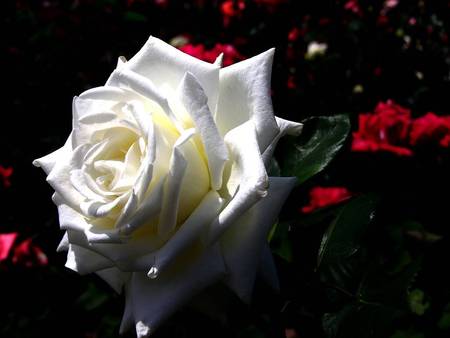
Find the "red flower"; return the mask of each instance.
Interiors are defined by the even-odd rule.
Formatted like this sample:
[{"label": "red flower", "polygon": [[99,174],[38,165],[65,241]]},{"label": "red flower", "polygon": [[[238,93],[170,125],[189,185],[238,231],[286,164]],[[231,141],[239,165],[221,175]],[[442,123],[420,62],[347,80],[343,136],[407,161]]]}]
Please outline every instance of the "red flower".
[{"label": "red flower", "polygon": [[362,16],[362,11],[358,1],[356,0],[349,0],[345,3],[344,7],[345,9],[350,11],[354,13],[359,16]]},{"label": "red flower", "polygon": [[449,147],[450,143],[450,116],[439,116],[431,112],[429,112],[423,116],[414,120],[412,126],[410,133],[410,142],[413,146],[421,144],[438,144],[444,147]]},{"label": "red flower", "polygon": [[268,11],[272,12],[276,10],[279,6],[286,3],[288,1],[284,0],[254,0],[255,3],[266,8]]},{"label": "red flower", "polygon": [[412,156],[412,151],[404,146],[408,144],[409,130],[411,122],[410,110],[396,104],[390,100],[385,103],[379,102],[373,113],[363,114],[359,114],[359,129],[353,133],[352,151],[359,152],[370,152],[387,151],[402,156]]},{"label": "red flower", "polygon": [[231,0],[227,0],[223,2],[221,6],[221,10],[223,18],[223,24],[225,27],[229,26],[229,25],[231,21],[234,17],[240,16],[245,8],[245,1],[243,0],[239,0],[235,1]]},{"label": "red flower", "polygon": [[7,233],[5,234],[0,234],[0,262],[8,258],[9,255],[11,251],[13,245],[18,235],[18,233]]},{"label": "red flower", "polygon": [[296,89],[297,87],[297,85],[296,80],[294,75],[289,75],[287,81],[287,88],[290,89]]},{"label": "red flower", "polygon": [[343,187],[315,187],[310,190],[309,195],[310,199],[309,204],[301,208],[302,213],[310,213],[320,208],[337,204],[351,197],[352,195],[347,188]]},{"label": "red flower", "polygon": [[294,42],[298,40],[300,36],[304,35],[303,34],[302,29],[301,31],[298,27],[294,27],[289,31],[288,35],[288,39],[290,42]]},{"label": "red flower", "polygon": [[209,50],[205,49],[204,45],[200,44],[196,45],[191,44],[187,44],[181,47],[180,46],[180,50],[186,53],[204,61],[212,63],[216,60],[217,56],[223,53],[223,66],[227,66],[244,59],[244,58],[236,49],[233,45],[229,44],[225,44],[217,43],[213,48]]},{"label": "red flower", "polygon": [[11,186],[10,178],[13,173],[13,168],[11,167],[4,167],[0,165],[0,179],[1,185],[2,183],[4,187],[7,188]]},{"label": "red flower", "polygon": [[38,266],[44,266],[48,264],[48,259],[46,255],[42,250],[42,249],[32,243],[32,239],[28,238],[22,242],[14,248],[13,253],[12,262],[15,264],[19,264],[23,265],[27,267]]}]

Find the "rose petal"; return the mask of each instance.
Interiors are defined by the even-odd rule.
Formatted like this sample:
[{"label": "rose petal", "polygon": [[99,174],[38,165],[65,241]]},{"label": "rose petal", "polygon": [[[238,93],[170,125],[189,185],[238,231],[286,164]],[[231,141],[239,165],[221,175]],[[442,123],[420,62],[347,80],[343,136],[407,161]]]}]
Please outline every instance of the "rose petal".
[{"label": "rose petal", "polygon": [[124,284],[130,279],[131,275],[131,274],[127,272],[123,272],[118,269],[113,267],[114,268],[109,268],[97,271],[95,273],[105,281],[119,294],[121,294]]},{"label": "rose petal", "polygon": [[163,197],[163,190],[165,179],[166,178],[162,178],[156,185],[154,189],[152,189],[151,193],[146,196],[134,214],[130,218],[127,222],[120,226],[119,229],[120,233],[125,235],[129,235],[138,229],[154,220],[156,216],[158,216],[161,209]]},{"label": "rose petal", "polygon": [[[229,227],[245,212],[255,203],[267,194],[268,180],[267,174],[259,152],[255,129],[251,120],[241,125],[228,132],[225,137],[225,141],[229,148],[231,158],[233,162],[233,166],[231,170],[231,176],[234,182],[230,182],[230,184],[239,184],[239,188],[229,203],[211,225],[209,233],[206,240],[208,244],[216,241],[228,227]],[[234,190],[237,187],[230,187]]]},{"label": "rose petal", "polygon": [[90,145],[81,145],[76,148],[73,151],[70,155],[69,160],[63,160],[56,162],[53,168],[47,177],[47,181],[52,187],[64,200],[70,207],[82,213],[80,206],[85,200],[85,197],[78,192],[73,186],[70,180],[70,172],[76,168],[80,169],[83,163],[83,159]]},{"label": "rose petal", "polygon": [[208,104],[210,111],[214,111],[217,103],[218,96],[219,74],[219,66],[201,61],[154,37],[150,37],[148,41],[139,52],[122,67],[122,69],[129,69],[147,78],[151,79],[157,87],[161,87],[165,84],[170,86],[174,91],[177,87],[186,72],[191,72],[199,81],[209,99]]},{"label": "rose petal", "polygon": [[90,273],[107,268],[110,268],[114,266],[113,262],[100,255],[96,254],[96,253],[81,247],[73,244],[69,244],[67,256],[67,260],[65,266],[70,269],[82,275]]},{"label": "rose petal", "polygon": [[213,117],[207,105],[208,99],[203,89],[197,79],[188,71],[183,78],[180,84],[178,91],[180,99],[186,109],[193,119],[196,129],[200,134],[201,138],[207,157],[212,189],[219,190],[222,185],[222,179],[225,163],[228,159],[228,154],[227,149],[214,121]]},{"label": "rose petal", "polygon": [[144,97],[156,103],[160,106],[170,119],[177,129],[181,132],[182,130],[181,124],[177,117],[173,112],[169,104],[167,99],[163,93],[158,89],[150,79],[143,76],[137,73],[127,69],[122,69],[120,70],[115,70],[112,75],[116,77],[115,85],[120,86],[127,86]]},{"label": "rose petal", "polygon": [[261,276],[265,281],[274,291],[279,292],[280,290],[280,286],[277,271],[271,250],[268,244],[265,244],[262,250],[261,257],[259,265],[259,269],[258,271]]},{"label": "rose petal", "polygon": [[153,177],[153,170],[157,149],[157,143],[161,142],[161,139],[157,140],[155,134],[155,129],[151,114],[145,111],[143,106],[136,103],[130,106],[132,114],[146,137],[147,147],[147,152],[140,166],[140,172],[136,180],[134,187],[138,197],[138,202],[142,201],[151,181]]},{"label": "rose petal", "polygon": [[154,273],[149,276],[154,279],[161,271],[171,264],[174,259],[179,255],[188,247],[200,238],[201,233],[205,231],[207,227],[215,217],[224,204],[224,200],[214,191],[210,191],[186,221],[182,224],[178,230],[170,239],[157,253],[153,255],[154,259],[153,265],[150,270]]},{"label": "rose petal", "polygon": [[275,223],[279,212],[283,204],[296,182],[296,178],[273,177],[269,177],[269,185],[268,194],[236,221],[223,235],[220,240],[224,259],[228,272],[224,282],[245,302],[249,302],[251,297],[257,270],[258,269],[262,251],[267,240],[267,235],[271,227]]},{"label": "rose petal", "polygon": [[97,87],[84,92],[78,97],[74,97],[72,106],[73,120],[73,148],[81,144],[87,143],[91,141],[92,134],[100,129],[104,130],[112,127],[121,125],[124,127],[123,119],[120,112],[116,110],[117,103],[140,99],[138,94],[124,88],[108,87]]},{"label": "rose petal", "polygon": [[162,208],[158,225],[158,234],[166,234],[174,230],[176,224],[180,197],[183,179],[185,174],[188,163],[182,152],[183,145],[188,142],[190,138],[194,135],[195,131],[194,128],[184,132],[176,142],[173,149],[170,164],[169,170],[165,186]]},{"label": "rose petal", "polygon": [[[223,276],[225,272],[225,268],[218,247],[214,246],[192,264],[177,267],[166,274],[161,274],[160,278],[154,279],[148,279],[145,273],[133,273],[126,291],[127,300],[125,312],[124,321],[128,320],[131,313],[135,324],[138,338],[147,337],[154,332],[161,322],[168,317],[182,305],[206,287],[212,284]],[[123,328],[127,327],[124,323]]]},{"label": "rose petal", "polygon": [[[64,203],[64,201],[56,194],[54,201],[58,208],[60,228],[64,230],[82,232],[87,244],[88,245],[80,245],[87,249],[91,249],[90,244],[95,243],[123,243],[123,237],[118,229],[99,229],[95,226],[88,223],[82,215]],[[70,241],[70,243],[79,244],[74,242]]]},{"label": "rose petal", "polygon": [[224,135],[229,131],[250,119],[254,122],[258,138],[258,143],[262,153],[270,143],[279,131],[273,112],[270,91],[271,72],[274,52],[274,48],[269,50],[254,57],[224,68],[220,70],[220,82],[219,87],[220,93],[215,120],[221,134]]},{"label": "rose petal", "polygon": [[262,158],[267,168],[273,156],[273,153],[280,138],[286,135],[298,136],[302,132],[303,124],[291,121],[276,117],[276,121],[279,128],[279,132],[270,143],[262,154]]},{"label": "rose petal", "polygon": [[33,161],[34,166],[42,168],[48,176],[51,171],[57,162],[65,161],[66,159],[70,158],[72,150],[72,142],[73,134],[71,133],[64,145],[64,146],[49,154]]},{"label": "rose petal", "polygon": [[4,260],[8,257],[10,253],[14,243],[18,235],[18,233],[3,233],[5,234],[0,234],[0,262]]}]

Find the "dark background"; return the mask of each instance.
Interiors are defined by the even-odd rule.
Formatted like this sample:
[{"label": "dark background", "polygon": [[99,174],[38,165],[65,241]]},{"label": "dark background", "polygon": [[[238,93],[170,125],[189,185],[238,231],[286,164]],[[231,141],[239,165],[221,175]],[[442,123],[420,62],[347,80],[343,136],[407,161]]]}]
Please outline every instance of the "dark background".
[{"label": "dark background", "polygon": [[[103,84],[115,66],[118,56],[133,57],[150,35],[169,41],[179,35],[189,36],[191,43],[211,48],[218,42],[231,44],[246,58],[276,46],[272,83],[274,108],[277,116],[299,121],[311,116],[349,114],[353,130],[358,129],[358,114],[372,111],[378,102],[390,99],[411,110],[414,118],[431,111],[442,116],[450,115],[449,26],[450,1],[401,1],[390,7],[383,1],[235,1],[235,13],[224,23],[223,1],[124,1],[118,0],[16,1],[4,0],[0,4],[2,106],[0,128],[0,166],[13,168],[10,188],[0,184],[0,233],[19,232],[19,241],[29,238],[48,256],[48,265],[14,263],[10,258],[0,262],[0,337],[116,337],[124,300],[94,276],[79,276],[64,268],[65,255],[54,252],[60,238],[56,209],[50,199],[52,192],[40,170],[31,166],[32,160],[60,147],[71,131],[71,98],[87,89]],[[350,136],[343,148],[327,169],[295,190],[279,219],[292,222],[286,238],[292,251],[288,260],[276,255],[283,289],[279,296],[258,283],[253,304],[248,308],[233,298],[220,320],[188,308],[174,316],[154,337],[369,337],[371,333],[384,337],[447,337],[450,331],[450,280],[446,277],[449,255],[449,171],[448,150],[437,147],[425,148],[406,158],[387,153],[353,153]],[[326,228],[341,206],[328,209],[317,220],[301,214],[299,208],[307,203],[309,189],[315,185],[344,186],[357,194],[375,193],[381,198],[376,219],[362,245],[368,253],[361,258],[365,266],[375,261],[380,263],[380,271],[396,271],[417,262],[417,267],[394,292],[406,296],[393,305],[354,313],[351,324],[345,309],[349,302],[330,289],[315,268],[320,240]],[[313,41],[327,43],[326,54],[313,60],[304,59],[308,44]],[[427,309],[421,313],[412,304],[420,293],[424,297],[418,302]],[[407,234],[412,229],[426,235],[418,239]],[[390,291],[383,287],[374,291],[387,296]],[[288,37],[294,28],[300,32],[297,38]],[[359,4],[354,11],[348,2]],[[277,157],[289,156],[279,150]],[[239,3],[246,7],[238,11]]]}]

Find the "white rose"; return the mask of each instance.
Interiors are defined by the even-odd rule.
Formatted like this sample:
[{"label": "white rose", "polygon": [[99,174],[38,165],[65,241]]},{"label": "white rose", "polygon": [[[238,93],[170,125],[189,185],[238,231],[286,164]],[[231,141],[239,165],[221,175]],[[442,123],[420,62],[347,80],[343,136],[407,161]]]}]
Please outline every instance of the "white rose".
[{"label": "white rose", "polygon": [[312,60],[322,56],[325,55],[326,52],[329,46],[325,43],[319,43],[315,41],[312,42],[307,45],[307,51],[304,57],[308,60]]},{"label": "white rose", "polygon": [[242,299],[248,303],[258,268],[275,287],[277,279],[266,235],[295,182],[294,178],[267,177],[266,168],[278,139],[286,133],[299,134],[302,125],[274,117],[270,94],[270,85],[273,49],[240,63],[221,69],[221,57],[213,64],[198,60],[151,36],[147,43],[129,62],[120,57],[118,65],[104,86],[88,90],[73,100],[73,130],[64,147],[33,162],[47,173],[47,180],[55,191],[53,199],[58,208],[61,229],[66,231],[58,250],[68,250],[66,267],[83,274],[95,272],[118,292],[125,289],[126,303],[121,332],[135,325],[138,337],[146,337],[166,318],[194,295],[213,283],[222,281]]}]

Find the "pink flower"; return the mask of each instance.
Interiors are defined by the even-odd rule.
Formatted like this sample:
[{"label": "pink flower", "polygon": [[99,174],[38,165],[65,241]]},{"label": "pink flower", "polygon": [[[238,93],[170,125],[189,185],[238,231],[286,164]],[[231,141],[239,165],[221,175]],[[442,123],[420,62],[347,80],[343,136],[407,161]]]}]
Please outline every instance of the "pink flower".
[{"label": "pink flower", "polygon": [[0,262],[3,261],[8,258],[14,243],[18,235],[17,233],[7,233],[3,234],[0,234]]},{"label": "pink flower", "polygon": [[384,7],[392,9],[393,8],[397,6],[399,2],[398,0],[386,0],[384,3]]},{"label": "pink flower", "polygon": [[11,167],[4,167],[0,165],[0,180],[1,184],[6,188],[9,188],[11,185],[10,178],[13,173],[13,168]]},{"label": "pink flower", "polygon": [[410,133],[410,141],[411,145],[415,146],[421,144],[438,144],[443,147],[448,147],[450,144],[450,116],[439,116],[431,112],[429,112],[421,117],[414,120],[412,126]]},{"label": "pink flower", "polygon": [[352,147],[352,151],[359,152],[374,152],[385,151],[393,153],[400,156],[412,156],[412,151],[405,146],[408,144],[409,130],[411,122],[410,110],[399,105],[390,100],[385,103],[379,102],[373,113],[363,114],[359,114],[359,121],[358,130],[353,133]]},{"label": "pink flower", "polygon": [[315,187],[310,190],[309,195],[310,199],[309,204],[301,208],[302,213],[310,213],[320,208],[337,204],[351,197],[352,195],[347,188],[343,187]]}]

